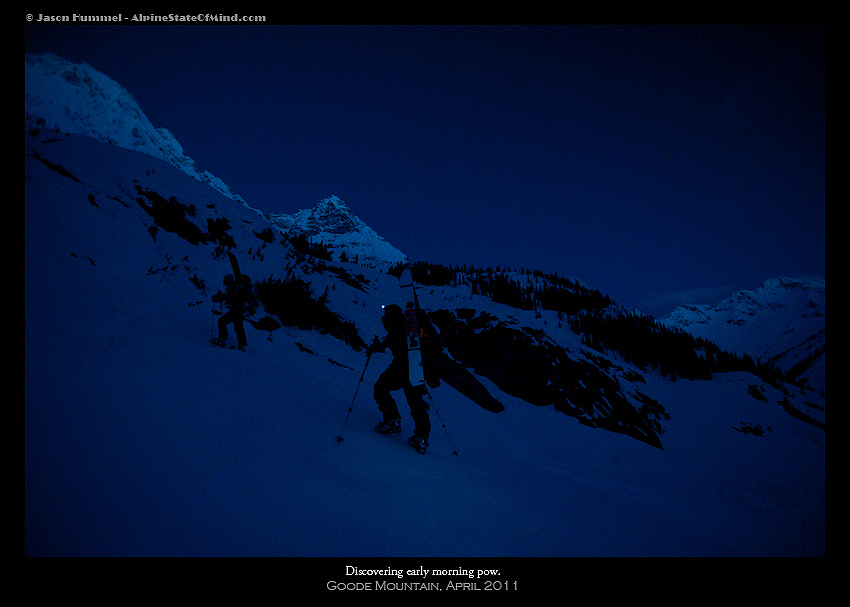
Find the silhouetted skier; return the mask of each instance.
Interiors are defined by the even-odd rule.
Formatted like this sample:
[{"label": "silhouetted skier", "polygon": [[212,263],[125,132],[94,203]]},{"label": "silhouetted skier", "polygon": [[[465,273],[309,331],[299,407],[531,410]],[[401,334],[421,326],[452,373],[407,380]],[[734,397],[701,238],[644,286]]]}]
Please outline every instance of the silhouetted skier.
[{"label": "silhouetted skier", "polygon": [[376,339],[367,349],[368,356],[377,351],[383,352],[388,346],[394,358],[388,367],[379,377],[374,386],[374,397],[379,409],[383,415],[383,420],[375,427],[375,431],[382,434],[396,434],[401,432],[400,415],[396,404],[390,393],[399,390],[403,390],[415,424],[414,434],[407,442],[421,453],[426,451],[431,428],[428,406],[424,400],[425,388],[412,386],[409,377],[406,331],[403,313],[400,306],[393,304],[385,307],[382,320],[388,336],[383,340]]},{"label": "silhouetted skier", "polygon": [[237,337],[237,344],[239,349],[244,351],[247,343],[244,327],[245,316],[254,314],[256,302],[251,286],[250,278],[242,273],[237,280],[229,273],[224,278],[224,292],[219,291],[211,298],[215,302],[221,302],[228,308],[227,312],[220,317],[218,321],[219,337],[210,341],[215,345],[226,347],[228,337],[227,324],[232,323]]}]

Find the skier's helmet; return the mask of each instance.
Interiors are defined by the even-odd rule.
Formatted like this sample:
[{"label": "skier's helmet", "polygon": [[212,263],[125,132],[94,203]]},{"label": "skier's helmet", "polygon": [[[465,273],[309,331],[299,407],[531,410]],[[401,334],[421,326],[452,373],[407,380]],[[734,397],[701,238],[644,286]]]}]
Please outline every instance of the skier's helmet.
[{"label": "skier's helmet", "polygon": [[391,326],[396,325],[404,320],[403,312],[400,306],[395,304],[390,304],[383,307],[383,314],[382,321],[386,329],[389,330]]}]

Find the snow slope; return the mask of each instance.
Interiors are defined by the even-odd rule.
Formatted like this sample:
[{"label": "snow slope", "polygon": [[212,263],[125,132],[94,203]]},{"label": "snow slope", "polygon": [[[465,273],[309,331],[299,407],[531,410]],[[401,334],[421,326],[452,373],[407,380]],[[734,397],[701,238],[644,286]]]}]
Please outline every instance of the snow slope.
[{"label": "snow slope", "polygon": [[[650,389],[671,413],[663,452],[621,435],[590,429],[548,408],[536,408],[491,389],[506,406],[504,413],[490,414],[444,385],[432,394],[449,436],[436,423],[430,451],[423,458],[399,439],[376,435],[371,428],[379,418],[368,388],[388,361],[378,356],[370,364],[341,442],[336,442],[366,358],[332,337],[284,328],[271,341],[249,328],[249,352],[213,349],[207,343],[213,324],[208,296],[227,263],[166,232],[155,240],[138,223],[146,217],[125,194],[118,171],[153,175],[142,183],[219,206],[228,201],[163,164],[129,152],[120,156],[95,141],[72,138],[46,146],[79,183],[29,158],[26,215],[26,553],[34,555],[336,555],[400,556],[767,555],[823,554],[824,547],[824,431],[787,416],[779,406],[754,400],[745,393],[752,377],[732,376],[709,382],[674,382],[649,374]],[[363,334],[377,333],[377,301],[393,296],[394,279],[374,274],[374,291],[359,295]],[[229,201],[233,225],[261,219]],[[204,296],[187,278],[186,265],[212,286]],[[762,437],[734,430],[743,422],[769,430]],[[258,275],[257,265],[245,258],[246,271]],[[182,267],[171,272],[169,259]]]},{"label": "snow slope", "polygon": [[[786,394],[746,373],[722,375],[711,381],[675,381],[647,372],[645,389],[668,410],[663,451],[623,435],[587,427],[549,407],[534,407],[481,380],[506,407],[502,413],[487,412],[445,384],[432,391],[434,429],[428,454],[419,456],[401,437],[379,436],[372,429],[379,417],[369,389],[389,361],[387,355],[373,356],[353,402],[366,355],[328,334],[285,327],[270,335],[249,328],[247,352],[209,347],[215,309],[210,299],[230,267],[214,242],[193,243],[158,224],[141,202],[148,191],[193,207],[184,219],[202,229],[212,221],[226,219],[243,270],[255,279],[293,274],[309,282],[315,296],[326,293],[330,308],[355,323],[364,341],[380,333],[379,305],[397,296],[397,280],[377,269],[342,262],[336,265],[366,280],[358,287],[330,272],[319,272],[282,242],[265,242],[258,236],[269,225],[261,215],[158,157],[87,137],[43,131],[25,134],[25,555],[38,556],[322,556],[391,557],[616,556],[817,556],[825,553],[825,432],[787,414],[777,402],[788,397],[796,407],[804,395]],[[536,318],[471,294],[467,287],[422,289],[423,306],[473,307],[557,333],[554,314]],[[342,441],[336,441],[351,406]],[[765,400],[749,395],[755,385]]]},{"label": "snow slope", "polygon": [[245,202],[218,178],[206,171],[200,171],[193,160],[186,155],[181,145],[167,129],[154,127],[129,92],[117,83],[86,64],[74,64],[53,54],[35,55],[26,54],[25,59],[25,102],[26,112],[39,118],[43,126],[59,129],[64,132],[81,134],[128,149],[151,155],[165,161],[191,176],[213,187],[226,196],[238,201]]}]

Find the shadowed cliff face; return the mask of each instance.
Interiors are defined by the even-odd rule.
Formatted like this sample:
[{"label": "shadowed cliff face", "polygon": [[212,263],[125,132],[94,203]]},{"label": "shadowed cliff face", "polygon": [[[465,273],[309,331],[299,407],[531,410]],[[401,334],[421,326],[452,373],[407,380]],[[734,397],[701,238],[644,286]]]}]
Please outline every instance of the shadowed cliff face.
[{"label": "shadowed cliff face", "polygon": [[439,310],[431,313],[431,320],[440,332],[441,345],[458,365],[490,380],[505,392],[537,406],[551,406],[589,426],[625,434],[661,449],[660,435],[664,432],[659,421],[669,418],[660,404],[638,390],[626,386],[644,382],[639,375],[616,366],[603,358],[584,353],[578,355],[553,342],[541,332],[513,327],[485,313],[478,314],[475,310],[463,309],[457,311]]}]

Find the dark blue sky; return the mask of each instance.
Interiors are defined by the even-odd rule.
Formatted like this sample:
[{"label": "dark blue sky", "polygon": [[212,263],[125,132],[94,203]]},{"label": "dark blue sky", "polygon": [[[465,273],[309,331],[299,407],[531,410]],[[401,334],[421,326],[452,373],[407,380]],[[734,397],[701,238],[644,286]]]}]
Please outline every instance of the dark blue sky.
[{"label": "dark blue sky", "polygon": [[359,217],[412,258],[438,262],[534,268],[576,278],[626,304],[658,315],[680,301],[715,301],[737,289],[758,287],[766,278],[802,274],[825,275],[825,26],[431,26],[26,26],[26,52],[53,52],[75,62],[86,62],[128,88],[155,126],[168,128],[200,167],[223,179],[252,206],[267,211],[294,212],[334,193],[346,202]]}]

